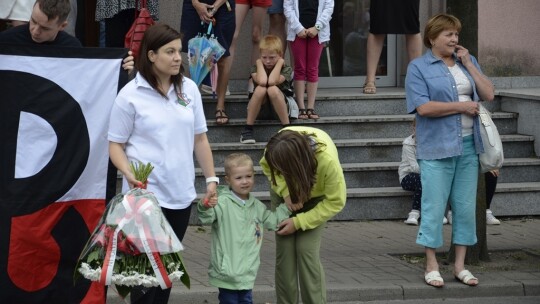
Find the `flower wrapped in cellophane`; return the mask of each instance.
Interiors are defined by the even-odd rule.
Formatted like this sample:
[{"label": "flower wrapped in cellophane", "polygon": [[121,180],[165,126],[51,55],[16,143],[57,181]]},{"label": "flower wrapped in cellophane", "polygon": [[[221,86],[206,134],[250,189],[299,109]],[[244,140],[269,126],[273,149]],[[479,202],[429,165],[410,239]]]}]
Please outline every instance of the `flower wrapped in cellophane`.
[{"label": "flower wrapped in cellophane", "polygon": [[155,196],[146,190],[139,188],[134,188],[123,195],[119,194],[113,198],[107,207],[99,223],[82,252],[77,265],[75,279],[79,276],[77,271],[84,277],[92,281],[97,281],[105,285],[114,285],[122,297],[126,297],[134,286],[172,288],[172,281],[181,281],[186,287],[190,288],[190,282],[180,252],[183,247],[164,216]]}]

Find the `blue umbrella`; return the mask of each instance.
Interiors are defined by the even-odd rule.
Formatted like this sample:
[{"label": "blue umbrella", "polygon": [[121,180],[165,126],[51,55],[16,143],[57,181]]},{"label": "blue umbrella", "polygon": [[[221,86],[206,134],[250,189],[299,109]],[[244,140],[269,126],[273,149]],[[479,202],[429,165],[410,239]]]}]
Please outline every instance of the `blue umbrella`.
[{"label": "blue umbrella", "polygon": [[205,33],[200,32],[197,36],[189,40],[188,45],[188,54],[189,68],[191,79],[196,82],[197,85],[200,85],[204,79],[212,69],[212,68],[226,51],[219,43],[213,34],[212,27],[212,23],[209,23],[207,32]]}]

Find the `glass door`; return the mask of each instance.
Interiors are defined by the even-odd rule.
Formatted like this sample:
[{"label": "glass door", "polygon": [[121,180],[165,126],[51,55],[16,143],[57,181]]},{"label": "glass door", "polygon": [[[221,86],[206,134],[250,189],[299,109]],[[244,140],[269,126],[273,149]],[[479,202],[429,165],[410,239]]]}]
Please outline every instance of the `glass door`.
[{"label": "glass door", "polygon": [[[319,88],[352,87],[362,87],[365,80],[366,68],[367,39],[369,31],[369,0],[335,0],[334,10],[330,24],[331,28],[331,39],[323,51],[319,67]],[[387,35],[377,69],[376,80],[377,87],[390,86],[396,86],[396,35]]]}]

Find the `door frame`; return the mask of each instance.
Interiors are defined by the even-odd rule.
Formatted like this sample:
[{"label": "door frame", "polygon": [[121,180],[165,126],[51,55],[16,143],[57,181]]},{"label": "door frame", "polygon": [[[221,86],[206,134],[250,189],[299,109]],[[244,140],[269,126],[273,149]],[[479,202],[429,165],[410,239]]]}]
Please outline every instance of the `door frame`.
[{"label": "door frame", "polygon": [[[397,86],[397,67],[398,63],[397,56],[397,35],[393,34],[387,34],[387,75],[376,75],[376,83],[377,87],[393,87]],[[319,88],[362,88],[366,77],[364,74],[359,76],[343,76],[323,77],[319,77]],[[366,50],[358,50],[358,52],[366,52]],[[326,52],[329,49],[325,48],[322,52]],[[328,64],[328,62],[321,62],[321,64]]]}]

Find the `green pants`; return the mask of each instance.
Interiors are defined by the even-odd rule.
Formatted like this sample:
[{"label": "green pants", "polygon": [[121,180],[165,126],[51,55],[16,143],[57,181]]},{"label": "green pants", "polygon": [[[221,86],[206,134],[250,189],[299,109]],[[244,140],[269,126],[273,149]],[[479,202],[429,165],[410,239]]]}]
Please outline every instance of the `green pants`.
[{"label": "green pants", "polygon": [[300,289],[301,299],[304,304],[326,304],[326,295],[325,274],[320,259],[320,247],[322,234],[324,230],[325,224],[322,224],[314,229],[303,231],[299,230],[293,234],[284,236],[276,235],[276,260],[275,277],[277,304],[295,304],[299,303],[298,287]]}]

